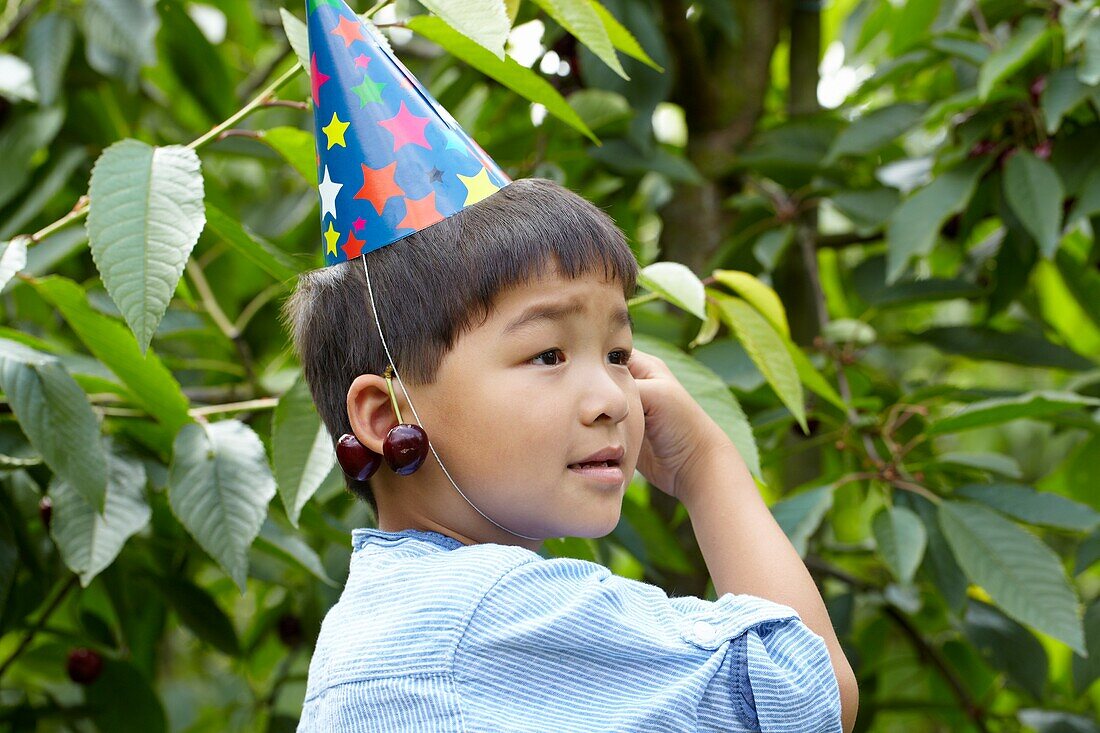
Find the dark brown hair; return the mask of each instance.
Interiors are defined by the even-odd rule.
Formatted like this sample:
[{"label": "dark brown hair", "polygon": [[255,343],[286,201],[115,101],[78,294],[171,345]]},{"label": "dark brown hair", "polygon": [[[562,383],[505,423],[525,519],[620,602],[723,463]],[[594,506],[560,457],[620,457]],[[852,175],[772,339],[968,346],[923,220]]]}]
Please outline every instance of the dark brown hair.
[{"label": "dark brown hair", "polygon": [[[385,339],[402,378],[410,385],[432,383],[443,358],[463,332],[488,318],[497,295],[508,287],[527,283],[551,264],[557,264],[564,277],[573,278],[602,269],[604,277],[621,283],[626,298],[635,291],[638,264],[622,233],[606,213],[582,197],[545,178],[516,179],[501,190],[454,215],[366,255],[375,302]],[[340,435],[351,432],[346,400],[351,381],[363,373],[381,374],[388,363],[373,319],[362,262],[357,259],[300,274],[295,292],[283,303],[282,318],[290,333],[316,407],[334,442]],[[349,489],[378,510],[369,481],[359,482],[344,476]]]}]

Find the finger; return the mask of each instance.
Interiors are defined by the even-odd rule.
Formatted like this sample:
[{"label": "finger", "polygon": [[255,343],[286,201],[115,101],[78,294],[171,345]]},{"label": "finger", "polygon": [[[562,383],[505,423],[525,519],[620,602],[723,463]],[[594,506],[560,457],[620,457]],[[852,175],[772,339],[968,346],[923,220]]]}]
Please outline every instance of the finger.
[{"label": "finger", "polygon": [[669,373],[667,367],[662,360],[637,348],[634,348],[628,367],[635,379],[652,379]]}]

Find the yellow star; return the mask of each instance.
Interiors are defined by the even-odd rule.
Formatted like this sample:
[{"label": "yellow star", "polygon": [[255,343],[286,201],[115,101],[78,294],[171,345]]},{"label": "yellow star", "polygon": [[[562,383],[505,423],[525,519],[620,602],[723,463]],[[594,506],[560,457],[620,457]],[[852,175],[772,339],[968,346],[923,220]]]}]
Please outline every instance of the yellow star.
[{"label": "yellow star", "polygon": [[341,122],[334,111],[330,124],[322,128],[327,138],[327,149],[331,149],[336,144],[346,147],[344,136],[345,132],[349,126],[349,122]]},{"label": "yellow star", "polygon": [[334,229],[332,221],[328,222],[328,229],[323,233],[326,241],[326,254],[337,254],[336,246],[341,234]]},{"label": "yellow star", "polygon": [[463,206],[468,206],[485,198],[499,190],[499,187],[494,184],[489,178],[487,169],[483,167],[479,173],[474,176],[457,175],[467,189],[467,195]]}]

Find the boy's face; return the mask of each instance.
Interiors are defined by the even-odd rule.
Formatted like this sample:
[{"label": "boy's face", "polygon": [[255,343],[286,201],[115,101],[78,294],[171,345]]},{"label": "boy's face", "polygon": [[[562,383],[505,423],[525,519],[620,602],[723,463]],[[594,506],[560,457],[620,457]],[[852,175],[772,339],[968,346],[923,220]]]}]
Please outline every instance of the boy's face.
[{"label": "boy's face", "polygon": [[[500,293],[487,320],[461,335],[443,362],[432,385],[408,386],[426,432],[453,481],[480,510],[507,529],[533,537],[601,537],[611,532],[619,521],[623,494],[634,474],[644,432],[644,418],[637,387],[626,363],[632,347],[632,335],[621,285],[595,274],[563,279],[555,266],[527,284]],[[372,481],[384,489],[379,494],[380,527],[393,530],[410,526],[440,531],[468,543],[492,542],[521,545],[537,550],[539,544],[503,531],[480,515],[455,491],[430,452],[420,470],[408,477],[395,476],[384,464]],[[605,470],[602,478],[569,467],[608,447],[624,449],[617,472]],[[559,310],[558,314],[538,317],[539,308]],[[403,411],[406,423],[414,419]]]}]

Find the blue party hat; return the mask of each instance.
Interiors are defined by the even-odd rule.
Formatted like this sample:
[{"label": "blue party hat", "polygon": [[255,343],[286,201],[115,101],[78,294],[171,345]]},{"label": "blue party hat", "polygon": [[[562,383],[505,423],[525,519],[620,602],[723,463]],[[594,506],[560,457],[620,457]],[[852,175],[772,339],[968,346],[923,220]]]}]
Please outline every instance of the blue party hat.
[{"label": "blue party hat", "polygon": [[450,216],[498,191],[512,181],[403,65],[371,23],[364,22],[343,0],[307,0],[307,19],[322,229],[326,266],[342,262],[394,242]]}]

